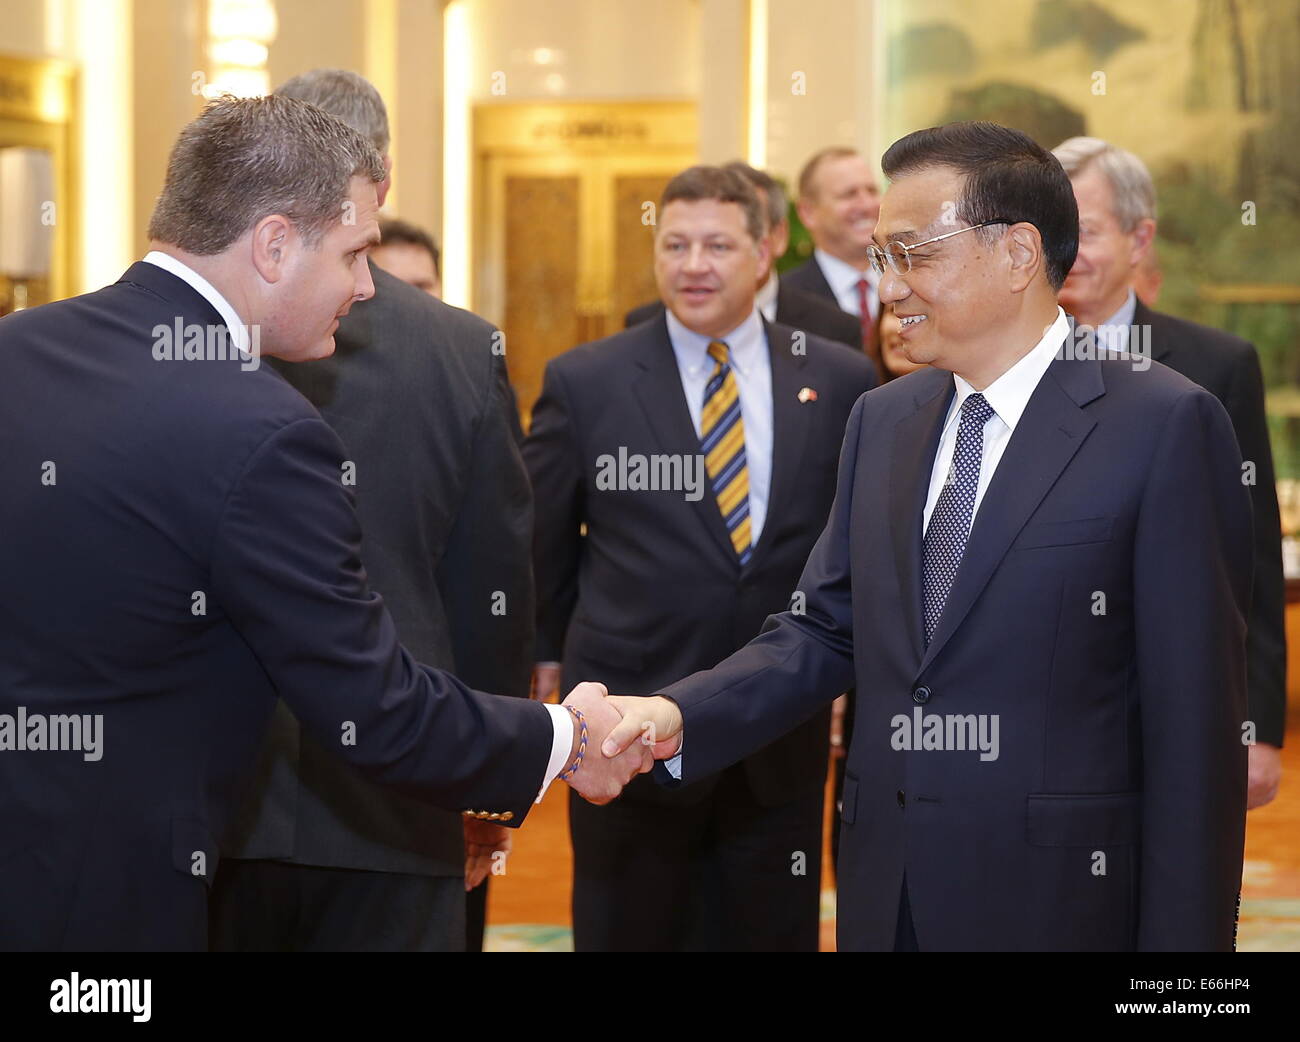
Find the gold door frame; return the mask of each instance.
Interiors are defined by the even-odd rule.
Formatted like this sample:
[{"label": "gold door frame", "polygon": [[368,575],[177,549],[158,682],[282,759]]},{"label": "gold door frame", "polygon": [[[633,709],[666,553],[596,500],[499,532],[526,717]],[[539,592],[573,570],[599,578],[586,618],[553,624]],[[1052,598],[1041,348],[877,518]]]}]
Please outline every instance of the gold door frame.
[{"label": "gold door frame", "polygon": [[33,147],[49,151],[52,159],[55,195],[54,242],[52,247],[49,298],[55,300],[71,295],[77,288],[72,273],[81,226],[75,157],[76,125],[75,101],[76,71],[69,63],[55,59],[29,59],[0,55],[0,145]]},{"label": "gold door frame", "polygon": [[[470,290],[473,310],[502,325],[506,316],[507,182],[512,177],[570,178],[577,182],[577,227],[568,230],[576,256],[576,343],[595,339],[622,327],[622,314],[614,314],[616,265],[615,188],[621,175],[667,178],[696,161],[697,119],[694,101],[635,101],[627,102],[540,102],[487,104],[476,107],[473,117],[474,195],[474,232]],[[528,372],[523,400],[532,393],[537,359],[516,357],[511,373],[518,378],[520,362]],[[532,401],[519,401],[526,417]]]}]

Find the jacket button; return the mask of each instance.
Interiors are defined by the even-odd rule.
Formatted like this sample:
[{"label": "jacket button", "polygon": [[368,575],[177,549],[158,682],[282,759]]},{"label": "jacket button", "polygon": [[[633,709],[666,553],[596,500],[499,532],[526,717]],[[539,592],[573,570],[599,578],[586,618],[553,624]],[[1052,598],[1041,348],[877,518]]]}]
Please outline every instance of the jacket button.
[{"label": "jacket button", "polygon": [[932,696],[931,690],[926,686],[918,686],[912,693],[912,697],[915,703],[923,705],[929,702]]},{"label": "jacket button", "polygon": [[512,811],[508,811],[501,814],[501,821],[509,821],[513,819],[514,816]]},{"label": "jacket button", "polygon": [[901,789],[897,791],[896,796],[899,808],[902,809],[905,807],[905,791]]}]

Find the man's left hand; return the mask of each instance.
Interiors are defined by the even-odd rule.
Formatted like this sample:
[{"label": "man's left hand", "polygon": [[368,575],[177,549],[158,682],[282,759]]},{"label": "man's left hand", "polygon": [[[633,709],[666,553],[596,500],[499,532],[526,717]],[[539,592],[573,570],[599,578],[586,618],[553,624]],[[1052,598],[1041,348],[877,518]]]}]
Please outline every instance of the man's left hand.
[{"label": "man's left hand", "polygon": [[495,854],[508,855],[512,847],[511,830],[494,822],[467,817],[463,819],[466,855],[465,868],[465,891],[469,892],[482,883],[491,872]]},{"label": "man's left hand", "polygon": [[1276,797],[1279,789],[1282,773],[1280,749],[1276,746],[1264,743],[1257,743],[1249,746],[1248,787],[1247,809],[1249,810],[1266,805]]}]

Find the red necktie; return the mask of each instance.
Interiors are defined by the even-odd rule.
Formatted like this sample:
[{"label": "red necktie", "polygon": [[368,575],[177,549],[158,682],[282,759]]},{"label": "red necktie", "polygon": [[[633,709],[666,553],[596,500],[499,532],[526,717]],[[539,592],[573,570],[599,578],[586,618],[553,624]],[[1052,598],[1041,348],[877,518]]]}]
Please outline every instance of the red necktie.
[{"label": "red necktie", "polygon": [[870,284],[864,276],[855,284],[858,294],[860,326],[863,349],[869,354],[873,353],[875,330],[875,325],[869,306],[869,294]]}]

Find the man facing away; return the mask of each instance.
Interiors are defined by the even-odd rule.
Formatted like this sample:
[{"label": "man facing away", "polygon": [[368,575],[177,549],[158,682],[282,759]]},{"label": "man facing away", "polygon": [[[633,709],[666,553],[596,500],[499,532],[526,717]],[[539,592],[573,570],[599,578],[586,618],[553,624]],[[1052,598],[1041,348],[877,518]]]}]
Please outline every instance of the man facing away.
[{"label": "man facing away", "polygon": [[648,740],[685,783],[721,769],[808,718],[854,682],[858,696],[843,797],[837,925],[841,950],[1231,950],[1245,834],[1245,635],[1252,569],[1250,504],[1230,420],[1214,396],[1157,362],[1077,351],[1056,295],[1075,258],[1079,219],[1070,182],[1057,160],[1019,131],[988,123],[961,123],[914,132],[891,145],[881,164],[890,179],[872,246],[883,300],[902,318],[907,356],[928,366],[862,397],[848,422],[833,513],[798,582],[806,610],[775,615],[753,641],[716,667],[661,689],[662,697],[615,699],[624,717],[606,749]]}]

